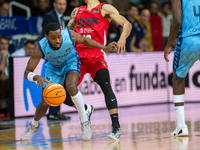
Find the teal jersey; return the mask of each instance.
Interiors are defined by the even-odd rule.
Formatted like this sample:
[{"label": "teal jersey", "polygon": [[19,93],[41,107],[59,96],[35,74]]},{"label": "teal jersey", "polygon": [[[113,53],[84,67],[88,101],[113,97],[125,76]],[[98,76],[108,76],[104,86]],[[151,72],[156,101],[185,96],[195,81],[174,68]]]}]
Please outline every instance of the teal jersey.
[{"label": "teal jersey", "polygon": [[[57,51],[53,48],[51,46],[49,42],[45,37],[39,41],[38,45],[39,45],[40,50],[43,55],[44,59],[46,60],[45,69],[45,78],[48,80],[52,83],[58,83],[64,86],[64,84],[66,77],[67,73],[71,71],[76,71],[80,76],[80,65],[81,65],[79,57],[74,46],[74,42],[71,37],[70,31],[67,29],[65,29],[61,31],[62,37],[62,42],[60,47]],[[47,84],[45,81],[45,86],[47,86]]]},{"label": "teal jersey", "polygon": [[51,46],[49,42],[45,37],[39,41],[38,45],[39,45],[40,50],[43,55],[44,59],[47,61],[46,66],[50,65],[50,66],[58,68],[60,68],[67,65],[74,57],[77,57],[77,53],[75,48],[74,46],[74,42],[71,37],[70,31],[67,29],[65,29],[61,31],[62,37],[62,42],[60,48],[57,50],[56,50],[53,48]]},{"label": "teal jersey", "polygon": [[181,38],[183,38],[188,36],[192,36],[198,34],[200,34],[200,0],[179,0],[181,1],[182,9],[182,22],[181,29],[180,29],[178,37]]}]

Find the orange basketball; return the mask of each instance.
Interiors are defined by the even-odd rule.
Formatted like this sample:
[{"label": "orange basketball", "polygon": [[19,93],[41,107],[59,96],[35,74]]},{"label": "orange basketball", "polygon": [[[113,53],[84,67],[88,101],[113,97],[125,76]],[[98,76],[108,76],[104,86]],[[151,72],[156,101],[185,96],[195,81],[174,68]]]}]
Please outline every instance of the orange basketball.
[{"label": "orange basketball", "polygon": [[66,97],[66,92],[63,86],[57,83],[52,83],[48,85],[48,87],[47,85],[43,91],[43,98],[46,103],[51,106],[58,106],[64,102]]}]

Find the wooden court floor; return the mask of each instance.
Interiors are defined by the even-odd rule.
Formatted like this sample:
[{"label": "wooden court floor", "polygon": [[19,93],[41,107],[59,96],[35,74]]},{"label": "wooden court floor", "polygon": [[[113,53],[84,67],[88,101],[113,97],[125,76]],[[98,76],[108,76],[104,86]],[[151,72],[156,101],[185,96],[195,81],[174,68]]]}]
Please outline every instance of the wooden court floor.
[{"label": "wooden court floor", "polygon": [[186,120],[189,130],[189,137],[175,138],[170,138],[170,132],[175,129],[175,113],[172,105],[167,104],[159,105],[133,106],[133,107],[119,108],[119,111],[121,127],[122,132],[119,141],[116,141],[106,138],[111,129],[111,122],[107,110],[95,110],[91,119],[91,125],[93,136],[91,140],[87,141],[81,140],[80,135],[81,132],[79,120],[77,113],[65,114],[71,116],[71,120],[60,122],[47,121],[46,116],[42,118],[40,122],[41,126],[40,130],[34,135],[31,141],[24,142],[20,141],[20,136],[32,119],[32,117],[28,118],[19,118],[12,121],[0,121],[0,126],[11,127],[11,129],[0,130],[0,150],[8,149],[21,150],[26,150],[30,149],[39,150],[110,150],[200,150],[200,104],[189,104],[185,104],[185,112]]}]

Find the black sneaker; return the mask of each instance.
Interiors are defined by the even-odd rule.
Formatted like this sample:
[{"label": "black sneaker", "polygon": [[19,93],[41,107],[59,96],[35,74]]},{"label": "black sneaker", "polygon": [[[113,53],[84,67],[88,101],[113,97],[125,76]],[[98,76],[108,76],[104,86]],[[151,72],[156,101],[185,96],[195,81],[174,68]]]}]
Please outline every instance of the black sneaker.
[{"label": "black sneaker", "polygon": [[113,126],[112,127],[112,131],[109,133],[108,138],[115,139],[113,140],[118,140],[119,139],[121,130],[119,126],[117,125]]}]

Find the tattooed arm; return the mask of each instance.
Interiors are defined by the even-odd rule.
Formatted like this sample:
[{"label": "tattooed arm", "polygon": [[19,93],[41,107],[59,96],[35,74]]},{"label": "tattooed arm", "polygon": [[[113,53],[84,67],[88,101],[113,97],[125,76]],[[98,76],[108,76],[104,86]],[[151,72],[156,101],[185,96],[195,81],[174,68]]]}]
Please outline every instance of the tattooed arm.
[{"label": "tattooed arm", "polygon": [[75,30],[76,24],[76,20],[75,19],[77,12],[79,8],[80,7],[76,7],[76,9],[75,7],[71,14],[70,19],[69,23],[68,21],[67,27],[68,29]]}]

